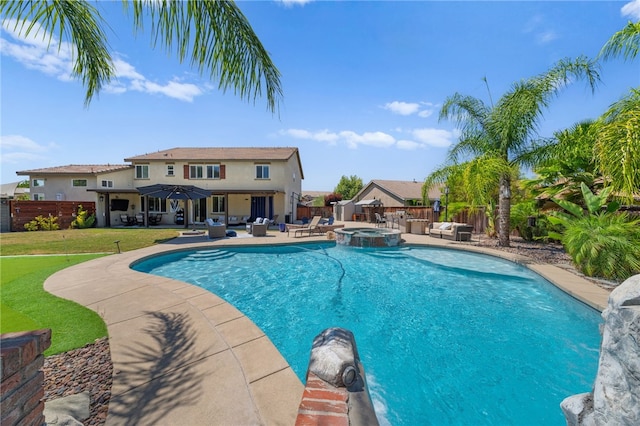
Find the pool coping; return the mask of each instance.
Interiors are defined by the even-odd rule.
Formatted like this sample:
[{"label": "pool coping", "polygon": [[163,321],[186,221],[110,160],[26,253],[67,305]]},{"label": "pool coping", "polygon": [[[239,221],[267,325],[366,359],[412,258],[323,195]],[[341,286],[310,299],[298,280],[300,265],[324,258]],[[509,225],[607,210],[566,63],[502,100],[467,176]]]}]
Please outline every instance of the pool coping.
[{"label": "pool coping", "polygon": [[[75,301],[99,313],[107,324],[112,361],[114,367],[112,393],[107,420],[107,425],[138,424],[204,424],[221,424],[247,424],[294,425],[304,387],[291,368],[266,335],[236,308],[212,293],[187,283],[134,271],[129,266],[144,258],[167,252],[226,246],[287,244],[301,244],[328,240],[326,236],[310,236],[303,239],[291,237],[277,231],[269,231],[266,237],[229,238],[209,240],[206,235],[186,235],[162,244],[103,257],[67,268],[49,277],[44,286],[46,290],[58,296]],[[578,300],[600,311],[605,309],[610,292],[564,268],[535,261],[528,257],[464,243],[438,239],[424,235],[402,233],[404,244],[447,248],[487,254],[524,265]],[[358,227],[367,226],[357,222]]]}]

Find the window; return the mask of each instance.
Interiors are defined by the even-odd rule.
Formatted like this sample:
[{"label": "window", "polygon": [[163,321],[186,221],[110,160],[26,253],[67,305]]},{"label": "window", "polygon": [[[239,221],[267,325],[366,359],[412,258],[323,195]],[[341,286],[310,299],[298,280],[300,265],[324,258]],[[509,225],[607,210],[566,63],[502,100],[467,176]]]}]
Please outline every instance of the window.
[{"label": "window", "polygon": [[36,201],[44,201],[45,199],[45,197],[43,193],[34,193],[33,196],[33,200]]},{"label": "window", "polygon": [[87,180],[85,179],[76,179],[72,180],[72,186],[75,187],[86,187],[87,185]]},{"label": "window", "polygon": [[45,185],[45,180],[43,179],[33,179],[32,183],[32,187],[41,187]]},{"label": "window", "polygon": [[167,165],[166,174],[168,176],[174,176],[174,165]]},{"label": "window", "polygon": [[[167,213],[167,200],[163,198],[149,197],[148,202],[149,200],[149,212],[160,213]],[[142,205],[141,211],[145,211],[144,197],[141,197],[141,207]]]},{"label": "window", "polygon": [[207,170],[207,179],[220,179],[220,165],[210,165],[206,166]]},{"label": "window", "polygon": [[202,179],[203,177],[203,166],[201,165],[190,165],[189,168],[189,178],[192,179]]},{"label": "window", "polygon": [[149,179],[149,165],[136,165],[135,168],[135,178],[138,179]]},{"label": "window", "polygon": [[113,188],[113,181],[111,180],[101,180],[101,187],[106,188]]},{"label": "window", "polygon": [[220,165],[189,165],[189,179],[221,179]]},{"label": "window", "polygon": [[269,179],[269,165],[256,165],[256,179]]},{"label": "window", "polygon": [[225,197],[221,195],[215,195],[211,197],[213,201],[212,212],[214,213],[224,213],[225,211]]}]

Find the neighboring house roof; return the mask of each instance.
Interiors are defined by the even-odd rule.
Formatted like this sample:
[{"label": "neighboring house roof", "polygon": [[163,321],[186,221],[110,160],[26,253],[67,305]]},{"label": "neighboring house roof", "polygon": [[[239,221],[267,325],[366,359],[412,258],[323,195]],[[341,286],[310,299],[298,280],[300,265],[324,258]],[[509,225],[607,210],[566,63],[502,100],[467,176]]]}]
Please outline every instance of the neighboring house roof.
[{"label": "neighboring house roof", "polygon": [[21,176],[30,175],[45,175],[64,174],[62,175],[75,174],[84,175],[91,174],[95,175],[117,171],[134,167],[131,165],[117,165],[108,164],[104,165],[69,165],[21,171],[17,171],[16,174]]},{"label": "neighboring house roof", "polygon": [[[296,156],[302,173],[302,166],[298,149],[294,147],[193,147],[189,148],[175,148],[159,151],[152,153],[125,158],[124,161],[134,162],[149,161],[207,161],[244,160],[259,161],[280,160],[284,161],[289,160],[292,156]],[[300,178],[304,179],[303,174]]]},{"label": "neighboring house roof", "polygon": [[315,198],[318,197],[323,197],[331,193],[331,191],[307,191],[303,190],[302,192],[302,196],[307,196]]},{"label": "neighboring house roof", "polygon": [[[373,180],[366,184],[353,199],[357,199],[359,195],[370,189],[371,186],[375,186],[402,200],[422,199],[422,190],[423,182],[411,181],[383,180]],[[430,189],[428,196],[430,200],[440,199],[441,195],[441,190],[439,185]]]}]

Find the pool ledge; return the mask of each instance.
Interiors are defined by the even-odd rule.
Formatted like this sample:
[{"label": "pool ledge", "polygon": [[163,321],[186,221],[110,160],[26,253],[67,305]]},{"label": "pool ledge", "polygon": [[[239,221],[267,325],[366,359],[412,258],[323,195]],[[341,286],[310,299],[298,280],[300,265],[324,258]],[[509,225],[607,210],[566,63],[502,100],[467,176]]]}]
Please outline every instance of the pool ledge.
[{"label": "pool ledge", "polygon": [[[58,296],[75,301],[99,313],[107,324],[114,371],[107,425],[134,424],[251,424],[290,425],[295,423],[304,386],[265,334],[237,309],[210,292],[186,283],[133,271],[129,265],[143,258],[175,250],[204,248],[221,245],[274,244],[294,244],[302,241],[276,231],[269,231],[267,237],[235,238],[208,240],[206,236],[184,236],[159,245],[104,257],[67,268],[49,277],[45,283],[45,289]],[[463,243],[437,239],[418,234],[402,234],[405,243],[449,248],[489,254],[525,265],[577,299],[601,311],[606,307],[609,292],[573,273],[560,267],[537,263],[525,257]],[[310,236],[302,242],[326,241],[326,236]]]}]

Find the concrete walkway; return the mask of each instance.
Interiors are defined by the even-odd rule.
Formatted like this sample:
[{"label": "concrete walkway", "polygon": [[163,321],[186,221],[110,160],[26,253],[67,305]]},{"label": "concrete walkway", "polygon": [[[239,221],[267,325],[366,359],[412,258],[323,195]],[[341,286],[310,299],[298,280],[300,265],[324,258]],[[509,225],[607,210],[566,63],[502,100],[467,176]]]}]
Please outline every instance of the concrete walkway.
[{"label": "concrete walkway", "polygon": [[[107,421],[107,425],[228,425],[294,425],[304,386],[265,334],[238,310],[215,295],[195,286],[174,280],[133,271],[129,265],[143,258],[168,251],[226,245],[265,244],[280,244],[326,240],[325,236],[295,238],[271,229],[266,237],[243,237],[241,230],[238,237],[209,241],[205,235],[183,236],[164,244],[100,258],[62,270],[47,279],[44,289],[58,296],[75,301],[95,311],[102,316],[108,328],[111,354],[114,368],[112,393]],[[534,263],[527,258],[463,243],[437,239],[424,235],[402,234],[407,244],[421,244],[482,252],[524,264],[585,303],[600,310],[606,307],[609,292],[562,268]],[[347,227],[364,225],[346,222]]]}]

